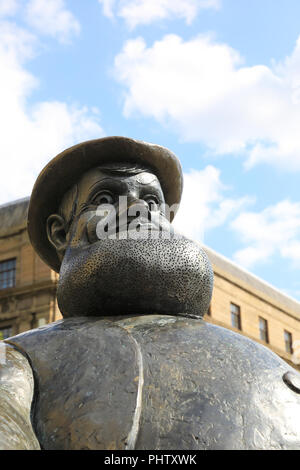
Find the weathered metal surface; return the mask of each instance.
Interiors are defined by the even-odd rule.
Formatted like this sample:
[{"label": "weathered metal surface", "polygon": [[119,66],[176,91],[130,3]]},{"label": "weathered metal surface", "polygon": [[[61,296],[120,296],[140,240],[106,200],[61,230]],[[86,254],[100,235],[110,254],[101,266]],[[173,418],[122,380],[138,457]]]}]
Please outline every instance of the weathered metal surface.
[{"label": "weathered metal surface", "polygon": [[34,382],[31,368],[26,358],[12,346],[1,342],[0,384],[0,450],[38,450],[40,447],[33,430],[30,417],[32,401],[33,400]]},{"label": "weathered metal surface", "polygon": [[170,312],[174,315],[184,313],[188,315],[201,317],[207,312],[211,299],[213,284],[213,272],[209,261],[204,251],[199,245],[192,241],[185,239],[161,240],[102,240],[79,249],[71,247],[67,250],[62,265],[57,295],[59,306],[64,317],[110,315],[168,313]]},{"label": "weathered metal surface", "polygon": [[190,449],[296,449],[300,447],[300,396],[282,378],[288,372],[299,379],[299,374],[266,348],[240,335],[206,323],[201,320],[163,315],[147,315],[133,317],[85,318],[67,319],[42,329],[30,331],[9,340],[29,355],[36,378],[37,393],[34,417],[35,432],[44,449]]},{"label": "weathered metal surface", "polygon": [[124,448],[132,426],[132,419],[135,410],[139,371],[136,359],[135,344],[124,330],[119,328],[111,328],[111,323],[104,320],[94,328],[94,321],[87,318],[83,321],[68,321],[22,335],[9,341],[28,352],[37,382],[37,397],[33,421],[35,430],[42,447],[46,449],[93,449],[97,448],[108,449]]}]

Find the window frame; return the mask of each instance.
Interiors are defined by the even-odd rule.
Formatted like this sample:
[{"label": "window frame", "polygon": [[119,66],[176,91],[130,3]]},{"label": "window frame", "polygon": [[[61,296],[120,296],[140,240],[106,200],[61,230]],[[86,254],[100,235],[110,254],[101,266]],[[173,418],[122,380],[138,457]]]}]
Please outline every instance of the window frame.
[{"label": "window frame", "polygon": [[[230,308],[231,322],[231,326],[236,329],[240,331],[242,331],[241,313],[241,309],[239,305],[235,304],[232,302],[230,302]],[[236,321],[232,319],[237,319],[237,321]]]},{"label": "window frame", "polygon": [[[284,334],[285,352],[286,352],[290,354],[293,354],[293,338],[292,333],[286,330],[284,330]],[[287,339],[288,336],[288,341]]]},{"label": "window frame", "polygon": [[[17,259],[18,258],[14,257],[12,258],[0,260],[0,291],[5,289],[14,288],[16,285],[16,275]],[[8,268],[6,270],[5,268],[5,264],[8,264]],[[9,263],[12,262],[12,266],[10,268]]]},{"label": "window frame", "polygon": [[[268,320],[262,317],[259,317],[259,334],[260,340],[265,342],[265,343],[269,344],[269,331]],[[264,328],[261,328],[262,323],[264,326]]]}]

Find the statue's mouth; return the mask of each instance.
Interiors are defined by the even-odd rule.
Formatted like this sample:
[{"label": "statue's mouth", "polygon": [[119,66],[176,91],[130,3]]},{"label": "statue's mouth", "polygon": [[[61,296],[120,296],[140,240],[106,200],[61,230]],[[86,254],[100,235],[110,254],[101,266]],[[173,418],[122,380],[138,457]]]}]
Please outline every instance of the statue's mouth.
[{"label": "statue's mouth", "polygon": [[147,232],[157,231],[161,231],[163,227],[160,227],[152,222],[142,217],[141,218],[137,218],[133,220],[129,220],[127,224],[121,225],[118,224],[116,228],[116,233],[120,234],[125,232],[126,233],[130,234],[131,233],[137,233],[146,231]]}]

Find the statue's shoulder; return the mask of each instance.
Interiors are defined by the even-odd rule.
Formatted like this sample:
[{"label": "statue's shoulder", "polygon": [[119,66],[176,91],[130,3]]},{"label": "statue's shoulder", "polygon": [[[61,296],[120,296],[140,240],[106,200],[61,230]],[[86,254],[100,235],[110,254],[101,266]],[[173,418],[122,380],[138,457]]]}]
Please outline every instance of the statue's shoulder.
[{"label": "statue's shoulder", "polygon": [[122,317],[79,317],[63,319],[36,329],[30,330],[10,338],[6,341],[26,351],[31,351],[48,348],[56,348],[58,343],[64,343],[67,353],[72,343],[80,340],[80,342],[91,341],[95,338],[111,336],[113,330],[116,337],[128,337],[139,344],[143,350],[150,349],[161,351],[166,348],[165,354],[174,357],[180,357],[182,352],[189,354],[200,362],[212,364],[216,369],[225,365],[228,369],[241,367],[245,370],[263,370],[281,367],[289,367],[287,363],[266,347],[240,334],[216,325],[211,324],[201,319],[196,319],[183,316],[161,315],[137,315]]},{"label": "statue's shoulder", "polygon": [[116,321],[119,327],[124,328],[140,342],[147,343],[149,347],[161,349],[165,346],[170,349],[167,353],[169,356],[179,354],[183,351],[189,352],[194,358],[203,362],[213,362],[216,367],[218,362],[222,368],[225,364],[229,367],[236,368],[240,363],[243,367],[259,369],[276,368],[279,366],[286,367],[287,363],[265,346],[243,335],[222,327],[207,322],[202,319],[197,319],[181,316],[153,315],[120,319]]},{"label": "statue's shoulder", "polygon": [[188,369],[195,364],[199,366],[197,370],[192,367],[196,375],[205,375],[207,371],[214,371],[220,378],[235,377],[238,382],[242,376],[247,381],[257,380],[259,376],[265,377],[267,373],[281,382],[283,374],[289,371],[298,374],[294,369],[268,348],[240,334],[202,320],[182,316],[162,315],[144,315],[140,316],[112,317],[80,317],[64,319],[39,328],[18,335],[7,340],[11,344],[28,355],[30,359],[35,360],[45,356],[45,362],[51,361],[56,363],[57,351],[67,360],[75,349],[84,349],[88,346],[89,354],[94,357],[105,343],[111,354],[122,356],[126,351],[119,346],[126,343],[133,350],[138,347],[146,363],[150,358],[157,358],[158,363],[168,358],[173,365],[168,373],[177,368]]},{"label": "statue's shoulder", "polygon": [[84,332],[90,329],[94,329],[96,328],[105,330],[105,326],[109,326],[110,322],[101,318],[89,317],[78,317],[74,318],[70,318],[64,319],[33,329],[27,331],[6,339],[5,342],[14,346],[24,348],[26,353],[26,346],[31,349],[35,347],[39,348],[40,345],[50,344],[55,341],[56,338],[65,338],[80,335],[84,336]]}]

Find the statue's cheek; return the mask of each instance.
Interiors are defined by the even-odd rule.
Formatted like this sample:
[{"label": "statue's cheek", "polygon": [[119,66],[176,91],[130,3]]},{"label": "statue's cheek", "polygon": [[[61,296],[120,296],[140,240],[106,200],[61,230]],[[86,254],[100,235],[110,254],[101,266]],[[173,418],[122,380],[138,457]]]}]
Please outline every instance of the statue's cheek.
[{"label": "statue's cheek", "polygon": [[74,248],[87,245],[91,243],[89,239],[88,231],[88,227],[91,222],[95,217],[95,211],[87,211],[82,214],[73,222],[69,232],[70,234],[69,247]]},{"label": "statue's cheek", "polygon": [[112,205],[111,209],[102,211],[98,209],[88,221],[86,227],[87,236],[89,243],[94,243],[100,240],[104,240],[110,238],[115,239],[118,228],[117,227],[117,215],[116,211]]}]

